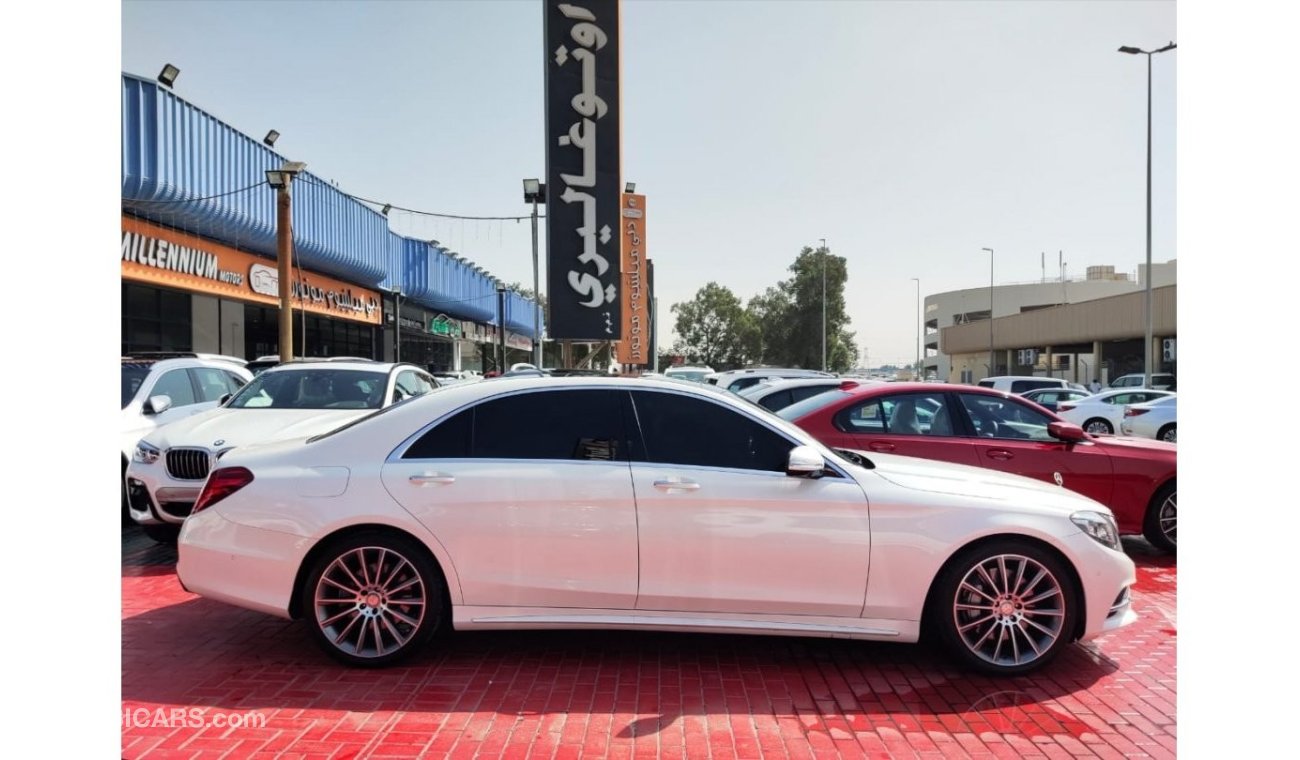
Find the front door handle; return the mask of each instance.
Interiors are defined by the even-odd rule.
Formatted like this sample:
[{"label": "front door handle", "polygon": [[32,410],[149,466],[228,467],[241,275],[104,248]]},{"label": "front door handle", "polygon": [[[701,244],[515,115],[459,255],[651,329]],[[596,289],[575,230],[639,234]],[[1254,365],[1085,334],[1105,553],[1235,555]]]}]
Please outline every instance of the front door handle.
[{"label": "front door handle", "polygon": [[873,451],[882,452],[887,452],[894,451],[896,447],[894,444],[885,442],[872,442],[868,444],[868,448]]},{"label": "front door handle", "polygon": [[663,490],[677,490],[694,491],[699,490],[701,486],[698,482],[683,478],[669,478],[667,479],[660,479],[653,482],[654,487]]},{"label": "front door handle", "polygon": [[442,473],[434,473],[430,474],[423,474],[413,475],[409,477],[409,482],[418,486],[422,486],[430,484],[447,485],[451,484],[455,482],[455,477],[451,475]]},{"label": "front door handle", "polygon": [[987,452],[987,456],[992,459],[1002,461],[1010,460],[1014,456],[1012,452],[1004,449],[993,449],[988,451]]}]

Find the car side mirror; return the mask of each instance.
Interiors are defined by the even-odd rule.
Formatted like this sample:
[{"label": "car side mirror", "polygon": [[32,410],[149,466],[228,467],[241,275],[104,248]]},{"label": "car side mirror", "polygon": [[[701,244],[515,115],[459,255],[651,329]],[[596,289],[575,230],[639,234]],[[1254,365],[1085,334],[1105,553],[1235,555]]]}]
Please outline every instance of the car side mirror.
[{"label": "car side mirror", "polygon": [[1049,423],[1048,428],[1048,434],[1055,438],[1068,443],[1074,443],[1087,440],[1088,436],[1080,426],[1072,423],[1061,421],[1054,421]]},{"label": "car side mirror", "polygon": [[229,401],[232,396],[230,393],[226,393],[219,398],[218,402],[218,406],[223,406]]},{"label": "car side mirror", "polygon": [[787,474],[794,477],[820,478],[824,472],[826,464],[822,455],[814,448],[810,446],[797,446],[790,451],[787,466]]},{"label": "car side mirror", "polygon": [[147,399],[143,406],[143,414],[152,415],[160,414],[168,409],[172,407],[172,399],[166,395],[157,395]]}]

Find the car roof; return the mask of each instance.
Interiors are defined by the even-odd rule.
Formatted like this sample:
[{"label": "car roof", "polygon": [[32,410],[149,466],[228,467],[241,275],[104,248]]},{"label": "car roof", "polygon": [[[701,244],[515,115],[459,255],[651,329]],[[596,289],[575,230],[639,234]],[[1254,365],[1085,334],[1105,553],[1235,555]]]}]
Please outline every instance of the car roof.
[{"label": "car roof", "polygon": [[292,370],[355,370],[382,373],[388,373],[399,367],[415,369],[427,373],[427,371],[415,365],[404,363],[381,362],[370,360],[331,359],[322,361],[307,359],[283,363],[267,368],[264,373],[277,373]]}]

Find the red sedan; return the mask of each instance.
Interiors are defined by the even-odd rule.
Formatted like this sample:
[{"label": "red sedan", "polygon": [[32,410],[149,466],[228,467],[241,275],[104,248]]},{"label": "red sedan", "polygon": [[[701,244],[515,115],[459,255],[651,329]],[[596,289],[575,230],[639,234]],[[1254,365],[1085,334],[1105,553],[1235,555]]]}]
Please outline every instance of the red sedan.
[{"label": "red sedan", "polygon": [[1034,403],[1015,395],[974,386],[925,383],[898,383],[863,385],[848,383],[780,410],[777,414],[804,429],[828,446],[927,458],[995,469],[1059,484],[1111,507],[1121,533],[1145,535],[1154,545],[1173,552],[1176,548],[1176,445],[1151,440],[1091,435]]}]

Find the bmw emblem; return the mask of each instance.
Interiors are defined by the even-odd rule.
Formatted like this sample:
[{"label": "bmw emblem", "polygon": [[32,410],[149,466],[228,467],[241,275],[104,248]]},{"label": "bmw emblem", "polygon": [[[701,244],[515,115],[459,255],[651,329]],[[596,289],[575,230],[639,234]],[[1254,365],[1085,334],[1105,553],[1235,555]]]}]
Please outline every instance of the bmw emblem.
[{"label": "bmw emblem", "polygon": [[1063,476],[1058,472],[1054,472],[1053,475],[1056,485],[1063,487]]},{"label": "bmw emblem", "polygon": [[[225,443],[225,439],[219,439],[214,442],[213,446],[220,446]],[[1059,473],[1057,479],[1059,484],[1060,480]]]}]

